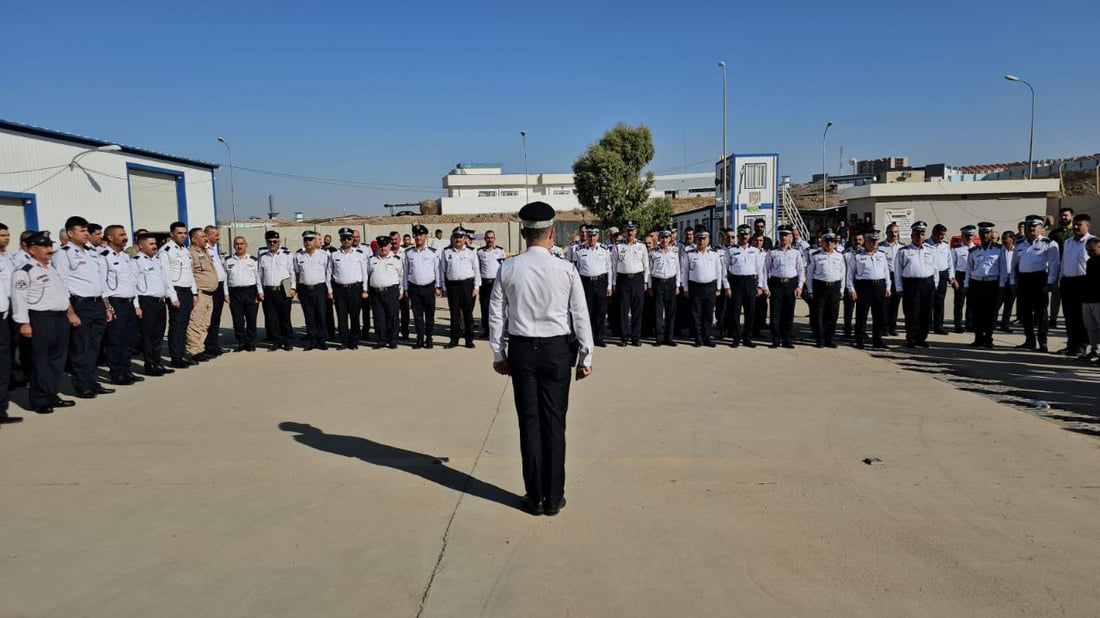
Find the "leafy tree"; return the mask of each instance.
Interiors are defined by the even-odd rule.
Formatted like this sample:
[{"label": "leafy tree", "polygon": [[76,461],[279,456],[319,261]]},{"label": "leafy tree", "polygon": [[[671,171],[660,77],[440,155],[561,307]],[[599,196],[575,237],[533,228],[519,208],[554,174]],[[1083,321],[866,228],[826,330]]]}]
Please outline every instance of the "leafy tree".
[{"label": "leafy tree", "polygon": [[600,219],[605,226],[621,226],[628,219],[636,220],[640,230],[667,225],[672,221],[672,202],[666,198],[650,199],[649,193],[655,183],[652,172],[641,173],[643,169],[653,158],[655,153],[651,131],[645,124],[634,127],[619,122],[575,160],[573,167],[575,187],[580,204]]}]

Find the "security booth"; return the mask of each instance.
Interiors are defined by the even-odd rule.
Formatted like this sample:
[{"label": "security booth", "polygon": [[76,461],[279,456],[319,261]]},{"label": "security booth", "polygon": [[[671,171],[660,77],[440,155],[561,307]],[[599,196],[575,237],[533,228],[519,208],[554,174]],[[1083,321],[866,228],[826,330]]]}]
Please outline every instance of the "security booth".
[{"label": "security booth", "polygon": [[[768,235],[774,237],[778,222],[779,198],[778,153],[756,153],[752,154],[732,154],[727,157],[724,166],[720,163],[716,167],[716,213],[717,227],[729,227],[734,228],[743,223],[753,224],[758,218],[765,221]],[[728,187],[722,186],[728,176]]]}]

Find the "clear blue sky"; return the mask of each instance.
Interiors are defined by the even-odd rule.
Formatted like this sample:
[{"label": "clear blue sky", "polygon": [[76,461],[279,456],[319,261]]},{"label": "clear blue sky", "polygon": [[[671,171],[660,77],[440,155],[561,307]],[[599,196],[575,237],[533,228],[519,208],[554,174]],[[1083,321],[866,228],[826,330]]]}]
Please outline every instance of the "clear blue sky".
[{"label": "clear blue sky", "polygon": [[[237,170],[238,215],[262,214],[270,192],[284,214],[297,209],[312,215],[382,212],[381,204],[440,196],[440,179],[459,161],[501,161],[508,172],[523,171],[520,130],[527,130],[530,171],[568,172],[575,157],[615,122],[646,123],[655,133],[654,172],[709,171],[721,151],[721,59],[729,64],[729,151],[780,153],[781,172],[802,181],[821,168],[821,130],[831,119],[827,158],[830,174],[837,171],[839,146],[849,159],[908,154],[913,163],[967,164],[1026,159],[1029,96],[1026,86],[1001,79],[1008,72],[1030,80],[1037,90],[1036,158],[1100,152],[1100,67],[1094,49],[1100,2],[1077,2],[1063,8],[1015,0],[995,3],[783,2],[421,2],[394,3],[258,2],[10,2],[5,8],[5,88],[0,117],[224,164],[219,134],[231,141],[236,166],[409,187],[349,188],[292,181]],[[228,172],[218,177],[219,208],[229,212]]]}]

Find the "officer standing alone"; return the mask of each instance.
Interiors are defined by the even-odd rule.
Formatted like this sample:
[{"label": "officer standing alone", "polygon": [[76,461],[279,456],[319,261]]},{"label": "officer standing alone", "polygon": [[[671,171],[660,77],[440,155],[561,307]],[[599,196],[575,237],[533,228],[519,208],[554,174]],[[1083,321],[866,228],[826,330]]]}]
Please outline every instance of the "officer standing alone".
[{"label": "officer standing alone", "polygon": [[[527,252],[504,261],[493,289],[490,306],[490,346],[493,351],[493,369],[512,378],[515,406],[519,419],[523,476],[526,493],[520,506],[533,515],[556,515],[565,505],[565,423],[574,355],[571,340],[575,337],[577,343],[576,380],[591,375],[593,342],[579,274],[568,262],[554,258],[549,251],[554,239],[553,208],[544,202],[532,202],[519,211]],[[506,318],[509,337],[506,349],[503,337]]]}]

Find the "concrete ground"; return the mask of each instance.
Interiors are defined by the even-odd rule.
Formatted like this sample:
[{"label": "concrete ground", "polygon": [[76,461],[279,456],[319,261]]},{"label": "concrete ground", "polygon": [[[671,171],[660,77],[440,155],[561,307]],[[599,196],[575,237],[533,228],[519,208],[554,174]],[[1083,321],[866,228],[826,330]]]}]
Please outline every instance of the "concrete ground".
[{"label": "concrete ground", "polygon": [[347,351],[232,354],[187,370],[0,430],[0,616],[190,617],[197,616],[1020,616],[1100,614],[1100,517],[1100,441],[1030,411],[1028,383],[1066,394],[1054,401],[1087,420],[1100,371],[1065,359],[1018,353],[1007,347],[1023,337],[998,334],[998,350],[971,352],[966,335],[950,335],[926,351],[788,350],[610,348],[597,350],[593,378],[574,385],[568,431],[568,506],[556,517],[531,517],[515,508],[522,490],[515,416],[509,382],[491,371],[489,349]]}]

